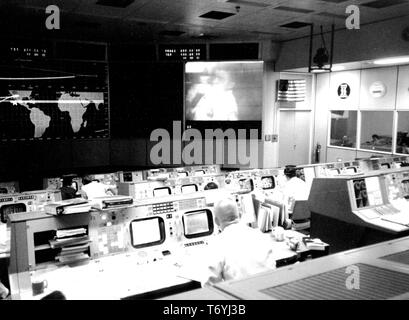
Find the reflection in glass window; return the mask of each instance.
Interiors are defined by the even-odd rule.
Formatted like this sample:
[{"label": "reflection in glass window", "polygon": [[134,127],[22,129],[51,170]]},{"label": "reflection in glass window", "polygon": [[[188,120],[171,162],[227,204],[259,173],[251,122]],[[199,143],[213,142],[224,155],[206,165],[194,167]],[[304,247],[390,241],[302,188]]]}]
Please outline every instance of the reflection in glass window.
[{"label": "reflection in glass window", "polygon": [[409,111],[399,111],[398,114],[397,138],[396,150],[396,154],[397,153],[409,154],[409,134],[408,136],[409,128]]},{"label": "reflection in glass window", "polygon": [[334,146],[338,146],[356,148],[357,117],[357,111],[331,111],[331,126],[330,141],[330,145]]},{"label": "reflection in glass window", "polygon": [[374,150],[388,152],[392,152],[392,138],[393,116],[393,111],[361,111],[361,135],[360,148],[365,149]]}]

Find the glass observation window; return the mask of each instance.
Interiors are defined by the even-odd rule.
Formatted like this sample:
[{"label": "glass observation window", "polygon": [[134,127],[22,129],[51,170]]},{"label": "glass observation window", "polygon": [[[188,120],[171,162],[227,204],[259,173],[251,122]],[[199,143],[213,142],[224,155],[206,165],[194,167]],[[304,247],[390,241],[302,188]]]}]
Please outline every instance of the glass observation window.
[{"label": "glass observation window", "polygon": [[360,148],[363,149],[380,151],[385,152],[392,152],[392,145],[393,111],[361,111],[361,131]]},{"label": "glass observation window", "polygon": [[331,113],[330,139],[330,146],[339,146],[352,148],[356,147],[357,121],[357,111],[349,111],[343,110],[337,111],[333,110]]},{"label": "glass observation window", "polygon": [[409,111],[399,111],[398,114],[397,134],[396,139],[396,153],[409,154],[409,134],[408,136],[409,130]]}]

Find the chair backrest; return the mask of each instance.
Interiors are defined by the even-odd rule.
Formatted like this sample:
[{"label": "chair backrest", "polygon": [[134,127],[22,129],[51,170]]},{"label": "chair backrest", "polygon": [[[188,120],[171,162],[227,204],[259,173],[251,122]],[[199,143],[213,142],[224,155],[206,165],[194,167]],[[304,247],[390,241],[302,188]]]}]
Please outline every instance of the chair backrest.
[{"label": "chair backrest", "polygon": [[291,219],[294,221],[310,219],[311,215],[311,214],[308,207],[308,201],[306,200],[296,200],[294,206]]}]

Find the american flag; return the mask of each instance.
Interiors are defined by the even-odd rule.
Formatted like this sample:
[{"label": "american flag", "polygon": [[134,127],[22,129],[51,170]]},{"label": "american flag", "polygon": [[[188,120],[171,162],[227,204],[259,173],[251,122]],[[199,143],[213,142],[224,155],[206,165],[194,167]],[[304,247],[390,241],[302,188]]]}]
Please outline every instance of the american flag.
[{"label": "american flag", "polygon": [[285,80],[281,79],[282,80],[278,80],[278,91],[277,100],[279,101],[296,102],[300,102],[305,100],[306,92],[306,79],[289,80]]}]

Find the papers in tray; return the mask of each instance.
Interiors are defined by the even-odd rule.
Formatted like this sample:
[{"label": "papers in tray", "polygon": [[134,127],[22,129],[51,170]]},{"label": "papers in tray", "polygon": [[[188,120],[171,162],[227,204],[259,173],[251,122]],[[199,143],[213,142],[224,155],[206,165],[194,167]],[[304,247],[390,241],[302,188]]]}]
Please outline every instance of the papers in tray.
[{"label": "papers in tray", "polygon": [[70,229],[61,229],[56,231],[56,237],[59,238],[71,237],[74,236],[83,235],[87,233],[87,230],[84,228],[72,228]]}]

